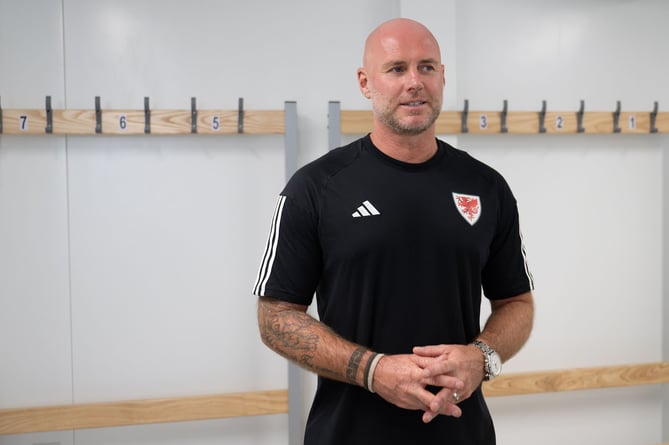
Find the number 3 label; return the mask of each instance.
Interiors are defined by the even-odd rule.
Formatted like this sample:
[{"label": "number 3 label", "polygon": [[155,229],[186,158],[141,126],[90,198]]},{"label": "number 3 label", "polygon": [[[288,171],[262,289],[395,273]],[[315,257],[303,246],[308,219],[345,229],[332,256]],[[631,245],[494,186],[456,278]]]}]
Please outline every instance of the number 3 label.
[{"label": "number 3 label", "polygon": [[488,124],[487,115],[483,114],[481,114],[479,119],[480,129],[484,130],[488,128]]}]

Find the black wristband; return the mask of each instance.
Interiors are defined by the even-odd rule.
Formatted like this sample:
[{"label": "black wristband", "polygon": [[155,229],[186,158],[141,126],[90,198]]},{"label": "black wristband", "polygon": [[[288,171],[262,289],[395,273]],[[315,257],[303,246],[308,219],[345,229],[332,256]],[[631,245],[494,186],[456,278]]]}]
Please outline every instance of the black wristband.
[{"label": "black wristband", "polygon": [[363,387],[364,387],[371,391],[368,386],[368,380],[369,374],[373,360],[378,354],[374,352],[372,352],[366,364],[363,375]]}]

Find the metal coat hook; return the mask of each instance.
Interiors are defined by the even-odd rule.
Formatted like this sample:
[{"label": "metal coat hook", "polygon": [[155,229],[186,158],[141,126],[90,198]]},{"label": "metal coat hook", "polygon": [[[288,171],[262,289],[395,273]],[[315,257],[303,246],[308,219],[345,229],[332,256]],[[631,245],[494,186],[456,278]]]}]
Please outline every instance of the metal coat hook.
[{"label": "metal coat hook", "polygon": [[53,119],[52,115],[51,96],[46,96],[46,125],[45,132],[51,134],[53,131]]},{"label": "metal coat hook", "polygon": [[[658,111],[658,103],[659,102],[655,101],[653,110],[650,114],[650,133],[657,133],[658,131],[657,126],[656,128],[656,123]],[[1,129],[0,127],[0,131],[1,133]]]},{"label": "metal coat hook", "polygon": [[577,114],[577,130],[580,134],[581,133],[585,132],[585,128],[583,127],[584,107],[584,100],[580,100],[580,108]]},{"label": "metal coat hook", "polygon": [[503,102],[503,109],[501,113],[501,133],[506,133],[508,132],[507,123],[508,103],[509,102],[505,99]]},{"label": "metal coat hook", "polygon": [[101,113],[100,96],[95,96],[95,114],[96,120],[95,133],[97,134],[101,134],[102,132],[102,122]]},{"label": "metal coat hook", "polygon": [[619,126],[620,120],[621,106],[621,102],[619,99],[617,102],[616,109],[613,114],[613,132],[616,133],[620,133],[621,131],[620,124]]},{"label": "metal coat hook", "polygon": [[237,133],[239,134],[243,134],[244,132],[244,100],[241,96],[238,100],[238,118]]},{"label": "metal coat hook", "polygon": [[151,130],[150,119],[151,114],[150,113],[149,101],[149,97],[144,97],[144,104],[145,124],[144,133],[146,134],[150,134]]},{"label": "metal coat hook", "polygon": [[546,106],[547,108],[546,100],[542,100],[542,106],[541,110],[539,114],[539,133],[546,133],[545,121],[546,115]]},{"label": "metal coat hook", "polygon": [[464,104],[464,108],[461,115],[461,133],[468,133],[467,121],[468,115],[468,110],[469,106],[468,101],[469,100],[465,99]]},{"label": "metal coat hook", "polygon": [[193,134],[197,133],[197,114],[196,99],[195,97],[191,97],[191,133]]}]

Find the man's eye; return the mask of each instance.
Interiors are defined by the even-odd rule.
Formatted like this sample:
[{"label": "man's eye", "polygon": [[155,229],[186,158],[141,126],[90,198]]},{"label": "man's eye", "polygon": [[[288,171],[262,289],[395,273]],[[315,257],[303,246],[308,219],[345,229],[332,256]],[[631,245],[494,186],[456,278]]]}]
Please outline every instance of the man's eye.
[{"label": "man's eye", "polygon": [[392,67],[390,70],[390,72],[399,73],[403,72],[405,68],[397,66],[396,67]]},{"label": "man's eye", "polygon": [[435,70],[434,66],[430,65],[425,65],[421,67],[421,70],[427,72],[433,71]]}]

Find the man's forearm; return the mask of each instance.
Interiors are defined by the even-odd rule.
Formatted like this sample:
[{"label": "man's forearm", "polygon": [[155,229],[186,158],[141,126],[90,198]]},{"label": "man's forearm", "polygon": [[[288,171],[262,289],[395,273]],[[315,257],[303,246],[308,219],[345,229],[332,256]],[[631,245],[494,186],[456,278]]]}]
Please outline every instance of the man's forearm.
[{"label": "man's forearm", "polygon": [[324,377],[357,385],[363,386],[364,374],[364,367],[372,354],[365,348],[348,341],[338,335],[324,324],[306,313],[306,307],[265,297],[260,297],[258,305],[258,318],[261,337],[263,342],[271,349],[302,367],[318,374]]},{"label": "man's forearm", "polygon": [[529,337],[533,325],[534,307],[532,294],[528,292],[511,298],[492,302],[492,312],[478,338],[497,351],[503,361],[508,360],[520,350]]}]

